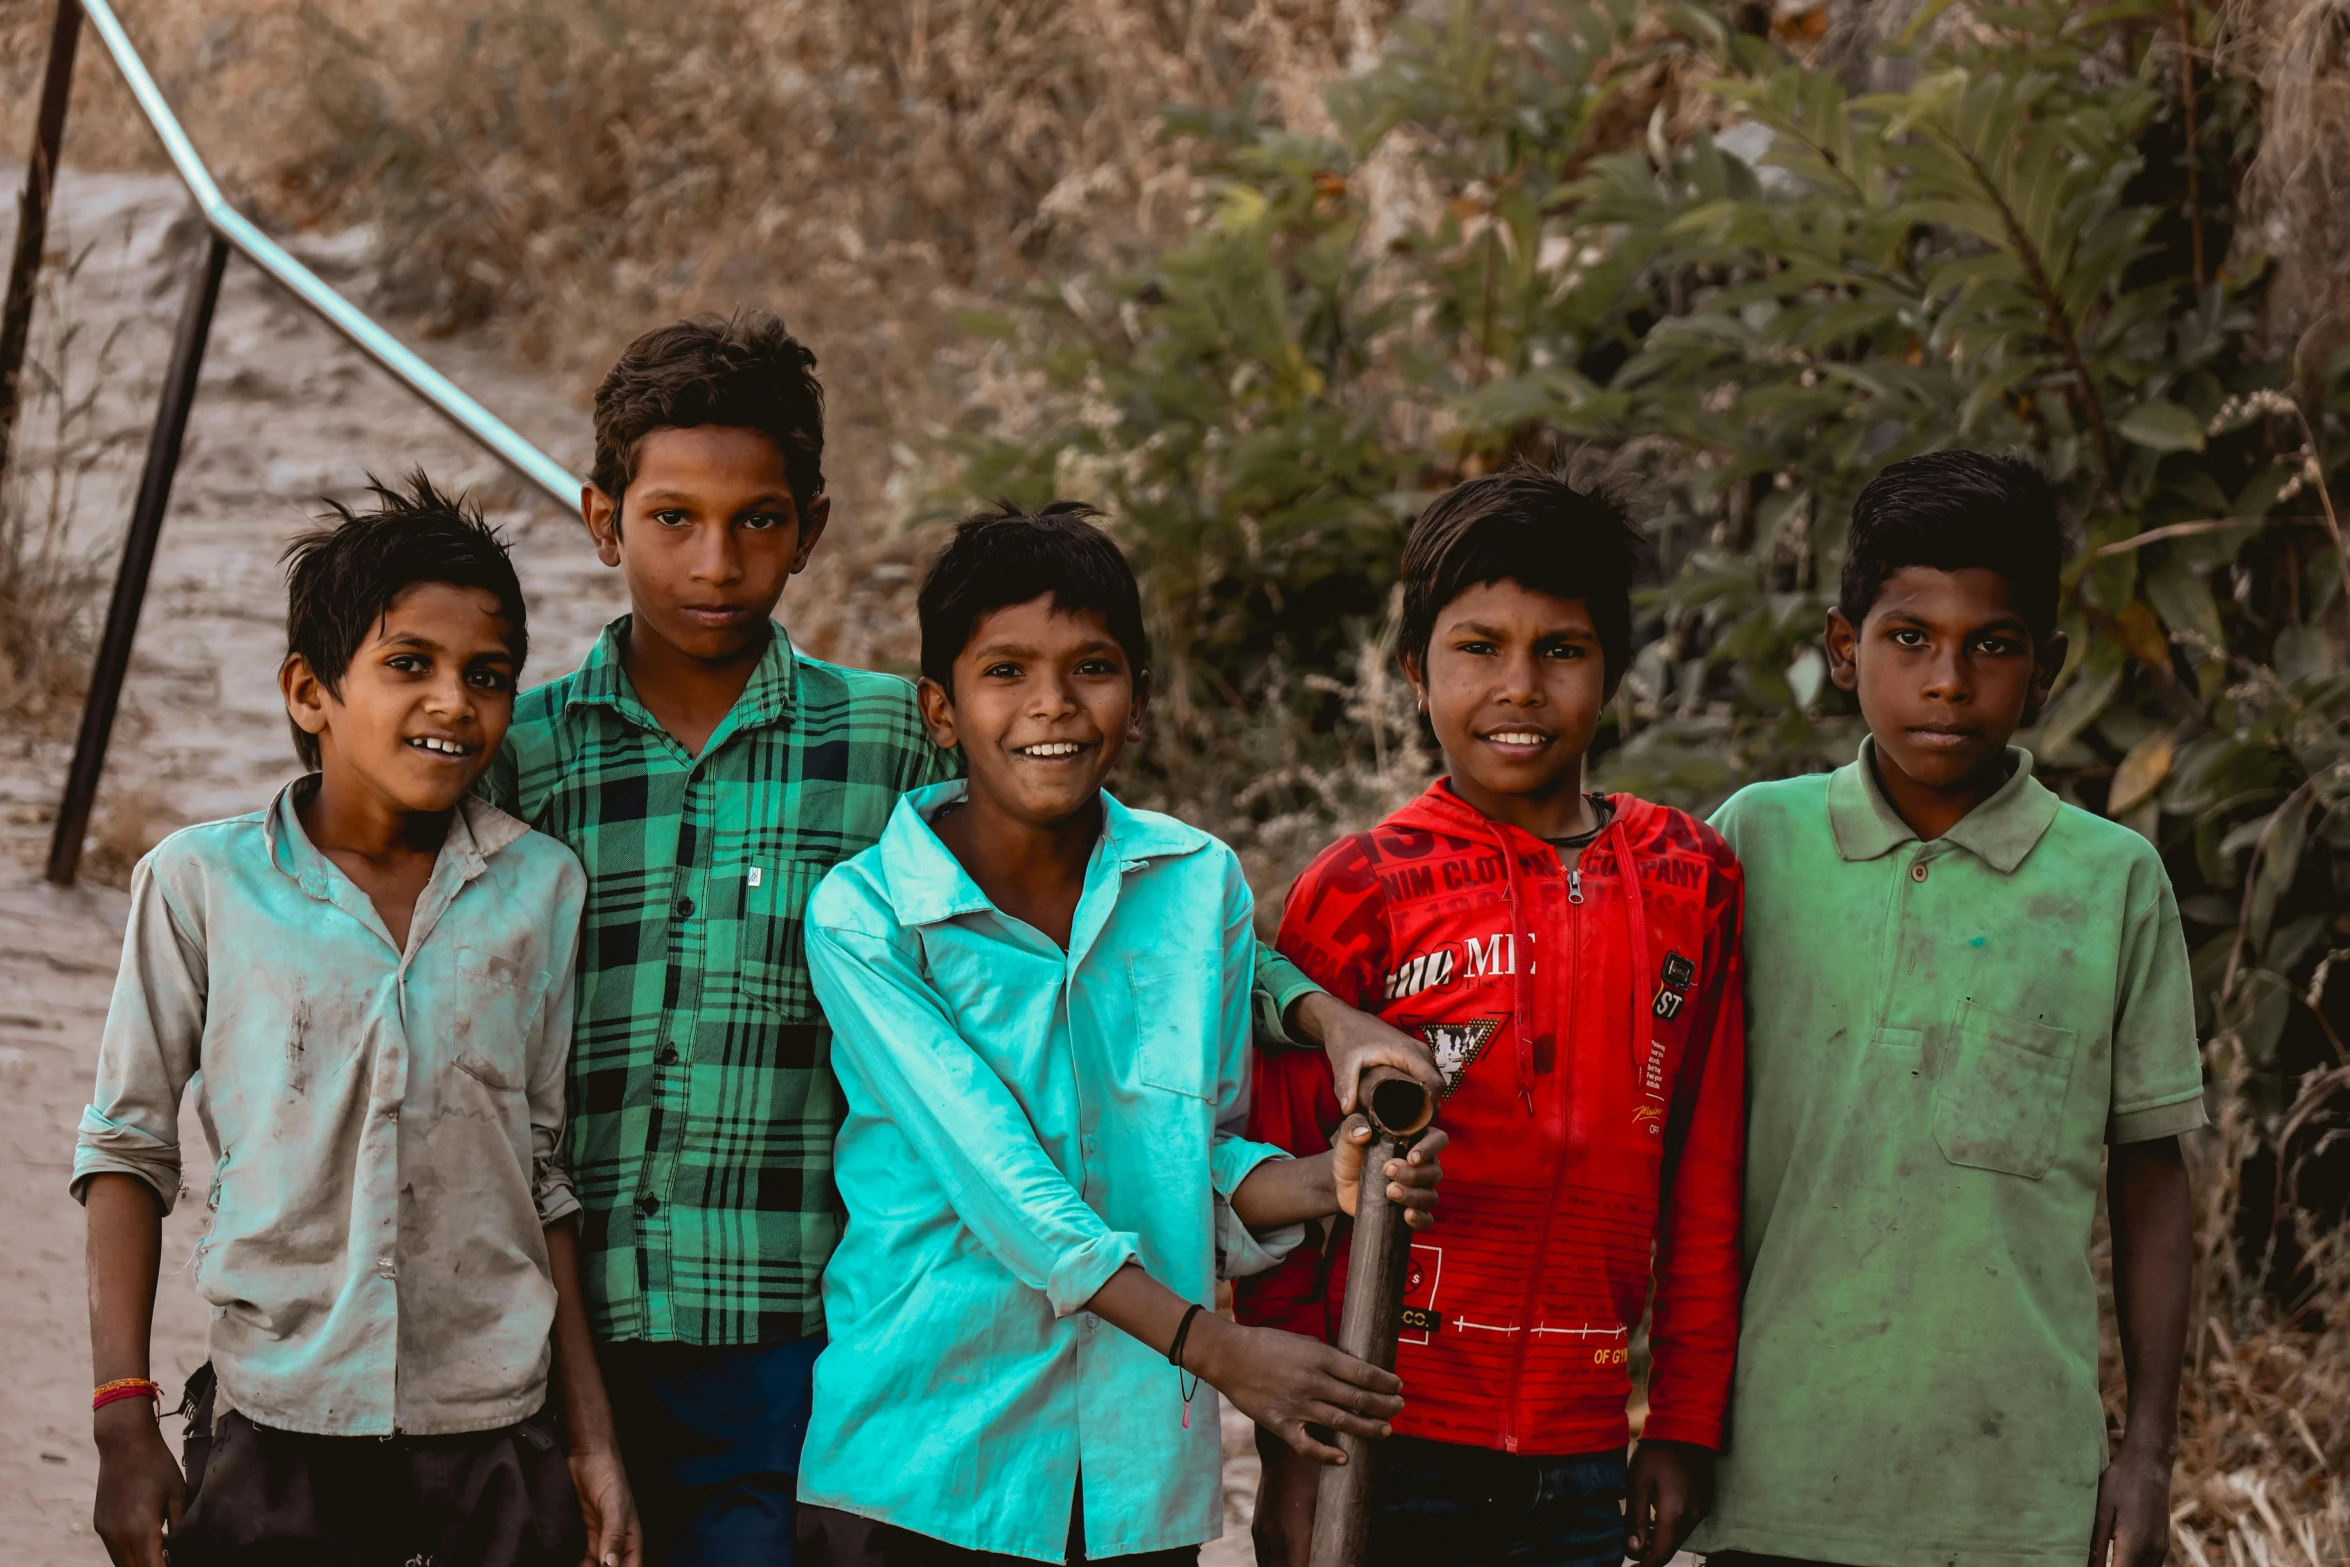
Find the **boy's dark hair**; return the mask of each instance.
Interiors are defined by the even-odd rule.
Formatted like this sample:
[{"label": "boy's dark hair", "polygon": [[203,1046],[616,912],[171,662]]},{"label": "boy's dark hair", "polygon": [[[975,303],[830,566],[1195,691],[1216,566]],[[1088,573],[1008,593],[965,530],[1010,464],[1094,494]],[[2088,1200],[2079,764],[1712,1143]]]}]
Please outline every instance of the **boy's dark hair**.
[{"label": "boy's dark hair", "polygon": [[[421,471],[415,471],[402,492],[368,478],[377,505],[362,512],[330,499],[331,521],[294,539],[282,555],[288,583],[287,655],[301,655],[328,691],[335,694],[357,651],[400,594],[422,582],[487,590],[498,599],[517,676],[525,661],[528,641],[525,599],[503,541],[468,500],[442,495]],[[318,738],[294,725],[294,744],[306,768],[320,767]]]},{"label": "boy's dark hair", "polygon": [[823,392],[813,372],[817,358],[768,310],[749,310],[728,317],[696,316],[645,333],[630,344],[599,385],[594,406],[595,453],[591,481],[614,503],[615,513],[634,474],[641,441],[657,429],[714,426],[749,428],[766,435],[783,455],[794,502],[803,513],[822,489]]},{"label": "boy's dark hair", "polygon": [[1429,504],[1411,528],[1404,548],[1401,648],[1424,668],[1436,620],[1444,607],[1465,592],[1484,583],[1509,580],[1531,590],[1585,603],[1601,646],[1606,692],[1611,698],[1630,660],[1632,631],[1631,587],[1646,553],[1646,542],[1622,508],[1603,494],[1578,490],[1562,476],[1522,461],[1501,472],[1462,483]]},{"label": "boy's dark hair", "polygon": [[1980,568],[1996,572],[2012,584],[2019,609],[2036,639],[2055,632],[2062,568],[2069,549],[2054,490],[2040,469],[2023,455],[1951,450],[1924,453],[1889,465],[1871,480],[1854,503],[1837,607],[1857,629],[1889,578],[1904,567],[1919,566],[1945,571]]},{"label": "boy's dark hair", "polygon": [[953,666],[983,615],[1051,593],[1055,608],[1065,613],[1098,612],[1128,657],[1138,690],[1147,685],[1149,656],[1136,579],[1120,549],[1092,520],[1101,514],[1083,502],[1056,500],[1032,514],[1005,500],[997,510],[966,517],[925,575],[918,596],[922,674],[952,693]]}]

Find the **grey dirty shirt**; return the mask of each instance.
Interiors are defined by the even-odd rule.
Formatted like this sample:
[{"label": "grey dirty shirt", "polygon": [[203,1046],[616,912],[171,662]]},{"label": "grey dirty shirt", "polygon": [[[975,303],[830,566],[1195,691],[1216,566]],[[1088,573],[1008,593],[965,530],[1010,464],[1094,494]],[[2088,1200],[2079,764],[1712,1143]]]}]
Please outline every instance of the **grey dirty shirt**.
[{"label": "grey dirty shirt", "polygon": [[99,1054],[95,1091],[79,1127],[71,1189],[80,1198],[98,1173],[127,1173],[152,1187],[168,1211],[179,1194],[178,1102],[189,1085],[216,1162],[212,1226],[192,1260],[196,1287],[214,1309],[209,1348],[223,1395],[258,1425],[326,1435],[446,1434],[497,1428],[531,1416],[545,1400],[554,1291],[542,1227],[578,1210],[559,1158],[583,874],[569,849],[476,799],[463,803],[414,912],[404,954],[365,894],[307,840],[293,806],[316,777],[292,783],[267,810],[175,832],[137,867],[122,961]]}]

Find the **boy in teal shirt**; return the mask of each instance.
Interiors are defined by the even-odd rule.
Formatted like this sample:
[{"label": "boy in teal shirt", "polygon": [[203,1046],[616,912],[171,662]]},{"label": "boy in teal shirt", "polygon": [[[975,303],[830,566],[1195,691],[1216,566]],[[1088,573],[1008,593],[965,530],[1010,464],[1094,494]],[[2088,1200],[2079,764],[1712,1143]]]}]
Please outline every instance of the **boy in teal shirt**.
[{"label": "boy in teal shirt", "polygon": [[[1235,1325],[1212,1310],[1216,1278],[1269,1266],[1300,1240],[1304,1222],[1351,1210],[1367,1130],[1356,1117],[1331,1151],[1300,1159],[1246,1139],[1253,898],[1230,849],[1175,819],[1125,808],[1100,785],[1141,723],[1148,669],[1137,587],[1121,556],[1079,506],[972,518],[936,562],[921,589],[924,719],[934,739],[964,755],[970,781],[923,788],[901,800],[881,843],[833,871],[810,904],[807,945],[817,993],[836,1030],[834,1059],[847,1109],[836,1152],[848,1223],[823,1285],[831,1342],[819,1359],[800,1489],[799,1560],[809,1567],[943,1567],[1003,1560],[1188,1562],[1221,1525],[1215,1398],[1192,1404],[1203,1380],[1307,1454],[1338,1456],[1305,1432],[1308,1422],[1377,1437],[1402,1406],[1397,1378],[1309,1338]],[[1443,1135],[1434,1132],[1380,1173],[1416,1227],[1428,1222]]]},{"label": "boy in teal shirt", "polygon": [[[2156,851],[2138,834],[2057,799],[2008,739],[2044,700],[2066,652],[2054,625],[2063,542],[2050,487],[2024,460],[1945,451],[1892,465],[1857,500],[1840,597],[1826,628],[1832,678],[1856,694],[1870,733],[1856,762],[1831,774],[1750,786],[1713,818],[1745,865],[1750,1111],[1744,1241],[1749,1268],[1731,1426],[1715,1512],[1691,1544],[1721,1564],[1761,1556],[1888,1567],[2105,1567],[2154,1567],[2164,1558],[2191,1251],[2190,1197],[2177,1139],[2205,1122],[2188,962],[2172,892]],[[2088,1251],[2102,1156],[2114,1238],[2114,1280],[2129,1387],[2126,1431],[2109,1464],[2097,1377],[2099,1304]]]}]

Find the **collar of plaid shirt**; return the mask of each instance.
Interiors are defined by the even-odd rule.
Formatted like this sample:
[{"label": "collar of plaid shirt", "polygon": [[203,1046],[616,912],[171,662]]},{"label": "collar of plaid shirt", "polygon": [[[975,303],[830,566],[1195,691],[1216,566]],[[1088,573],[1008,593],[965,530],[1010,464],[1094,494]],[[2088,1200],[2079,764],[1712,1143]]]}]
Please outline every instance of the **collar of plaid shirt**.
[{"label": "collar of plaid shirt", "polygon": [[689,756],[644,707],[621,666],[627,618],[613,622],[578,671],[522,695],[505,749],[484,788],[493,801],[572,847],[589,875],[573,1053],[569,1162],[583,1210],[582,1261],[591,1319],[600,1338],[714,1344],[777,1343],[821,1329],[820,1275],[841,1229],[831,1149],[840,1114],[828,1033],[810,986],[801,926],[808,897],[827,869],[878,840],[902,792],[955,775],[954,759],[926,739],[908,681],[799,655],[780,627],[735,707],[698,756]]}]

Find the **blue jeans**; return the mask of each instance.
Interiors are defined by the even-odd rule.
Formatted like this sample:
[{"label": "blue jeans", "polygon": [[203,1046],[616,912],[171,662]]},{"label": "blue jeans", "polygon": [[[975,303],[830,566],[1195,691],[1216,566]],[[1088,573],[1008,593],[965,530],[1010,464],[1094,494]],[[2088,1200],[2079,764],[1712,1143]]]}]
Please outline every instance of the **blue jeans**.
[{"label": "blue jeans", "polygon": [[1621,1450],[1579,1455],[1540,1457],[1398,1436],[1377,1444],[1366,1567],[1487,1567],[1621,1567],[1628,1460]]},{"label": "blue jeans", "polygon": [[825,1340],[819,1335],[778,1345],[730,1347],[635,1343],[599,1344],[598,1359],[610,1397],[621,1453],[645,1530],[646,1567],[794,1567],[797,1474],[809,1417],[812,1365]]}]

